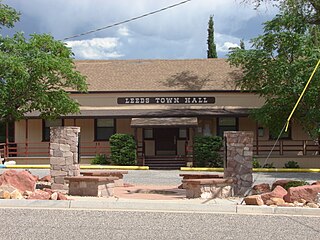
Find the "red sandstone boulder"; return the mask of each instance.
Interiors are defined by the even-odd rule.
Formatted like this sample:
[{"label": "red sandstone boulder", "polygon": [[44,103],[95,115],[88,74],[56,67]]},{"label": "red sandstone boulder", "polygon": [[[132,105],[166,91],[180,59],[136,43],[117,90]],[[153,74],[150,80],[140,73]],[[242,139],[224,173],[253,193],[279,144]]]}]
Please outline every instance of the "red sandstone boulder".
[{"label": "red sandstone boulder", "polygon": [[253,194],[256,195],[254,194],[259,194],[266,193],[271,191],[270,185],[266,183],[261,183],[263,184],[258,184],[254,186],[253,187]]},{"label": "red sandstone boulder", "polygon": [[272,190],[276,188],[276,186],[280,186],[284,188],[287,183],[293,181],[291,180],[278,180],[272,184]]},{"label": "red sandstone boulder", "polygon": [[68,200],[66,196],[63,194],[59,192],[56,193],[58,193],[58,197],[57,200]]},{"label": "red sandstone boulder", "polygon": [[264,205],[264,204],[263,200],[262,200],[260,195],[250,195],[252,196],[248,196],[244,198],[244,200],[247,206],[248,205]]},{"label": "red sandstone boulder", "polygon": [[272,198],[283,198],[287,193],[287,192],[284,188],[279,185],[277,186],[276,186],[274,190],[272,192],[266,193],[261,194],[261,197],[264,202],[265,204],[266,202],[266,201],[271,199]]},{"label": "red sandstone boulder", "polygon": [[27,171],[26,171],[6,170],[0,177],[0,186],[5,185],[10,185],[15,188],[19,190],[22,193],[26,191],[34,191],[36,185],[37,177],[33,175],[28,171]]},{"label": "red sandstone boulder", "polygon": [[46,175],[48,176],[45,176],[39,179],[39,181],[46,182],[51,182],[51,178],[52,179],[50,175]]},{"label": "red sandstone boulder", "polygon": [[39,200],[50,200],[51,194],[45,191],[37,189],[28,196],[28,199]]},{"label": "red sandstone boulder", "polygon": [[320,185],[306,185],[304,186],[292,187],[288,189],[288,193],[284,196],[284,200],[287,202],[292,202],[297,201],[301,199],[305,199],[308,202],[314,202],[316,199],[318,193],[320,193]]}]

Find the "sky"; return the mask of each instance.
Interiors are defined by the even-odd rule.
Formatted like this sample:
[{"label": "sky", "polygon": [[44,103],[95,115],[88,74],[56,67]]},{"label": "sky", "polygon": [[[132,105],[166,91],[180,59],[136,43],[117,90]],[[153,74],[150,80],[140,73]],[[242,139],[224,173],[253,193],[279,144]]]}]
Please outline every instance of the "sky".
[{"label": "sky", "polygon": [[[214,15],[215,41],[219,58],[225,58],[229,48],[238,46],[242,38],[245,42],[246,48],[250,48],[250,40],[263,32],[263,22],[272,19],[277,11],[270,6],[263,6],[257,12],[252,5],[242,4],[242,0],[191,0],[191,1],[168,10],[117,26],[90,34],[65,41],[68,46],[72,48],[76,59],[182,59],[207,58],[207,29],[210,15]],[[184,1],[182,0],[46,0],[3,0],[4,3],[9,5],[21,12],[20,22],[16,23],[15,28],[10,30],[2,29],[0,33],[4,35],[11,35],[15,31],[21,31],[28,35],[34,33],[49,33],[59,40],[78,34],[113,24],[157,10]]]}]

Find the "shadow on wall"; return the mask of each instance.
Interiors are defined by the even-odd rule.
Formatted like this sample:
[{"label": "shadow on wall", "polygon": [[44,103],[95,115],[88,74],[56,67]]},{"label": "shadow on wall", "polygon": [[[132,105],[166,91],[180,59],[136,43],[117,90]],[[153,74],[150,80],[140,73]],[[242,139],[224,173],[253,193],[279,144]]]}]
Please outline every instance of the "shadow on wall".
[{"label": "shadow on wall", "polygon": [[200,77],[197,75],[189,71],[181,71],[183,72],[179,73],[173,75],[168,79],[162,82],[164,86],[170,87],[174,87],[186,90],[200,90],[205,86],[208,81],[210,81],[210,74],[205,77]]}]

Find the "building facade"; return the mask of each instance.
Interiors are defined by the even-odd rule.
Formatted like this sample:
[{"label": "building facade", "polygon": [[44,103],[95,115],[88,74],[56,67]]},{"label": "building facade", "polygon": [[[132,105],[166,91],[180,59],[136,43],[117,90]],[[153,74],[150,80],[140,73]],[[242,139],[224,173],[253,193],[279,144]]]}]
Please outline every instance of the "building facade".
[{"label": "building facade", "polygon": [[[109,154],[109,137],[115,133],[123,133],[132,134],[137,141],[138,165],[152,165],[161,164],[175,167],[183,166],[192,161],[188,156],[192,156],[193,137],[197,135],[212,136],[223,136],[223,132],[227,130],[252,131],[255,139],[254,148],[256,158],[262,162],[269,153],[275,142],[267,129],[259,125],[249,117],[250,110],[261,107],[265,101],[253,93],[239,91],[235,84],[235,79],[241,77],[241,72],[237,69],[233,68],[223,59],[191,59],[189,60],[129,60],[95,61],[75,61],[76,67],[82,74],[87,76],[88,88],[88,93],[70,92],[71,97],[80,103],[80,114],[63,116],[59,119],[51,121],[39,119],[39,114],[35,112],[27,115],[25,120],[14,123],[9,132],[10,140],[5,153],[8,159],[14,159],[20,163],[48,163],[48,144],[51,126],[79,126],[81,130],[80,152],[82,157],[82,163],[89,163],[90,159],[97,154]],[[318,147],[303,131],[299,126],[292,125],[289,132],[279,140],[271,155],[274,166],[283,167],[284,163],[290,160],[298,161],[301,167],[320,167],[318,160]]]}]

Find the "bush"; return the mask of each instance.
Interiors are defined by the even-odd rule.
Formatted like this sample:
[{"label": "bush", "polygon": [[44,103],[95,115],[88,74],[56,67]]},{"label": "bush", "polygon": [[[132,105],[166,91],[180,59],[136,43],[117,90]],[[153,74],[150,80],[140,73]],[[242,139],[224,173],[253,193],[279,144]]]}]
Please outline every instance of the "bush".
[{"label": "bush", "polygon": [[198,167],[223,167],[223,160],[219,153],[218,152],[221,148],[223,144],[222,145],[222,140],[220,137],[214,136],[216,137],[206,136],[196,136],[194,140],[193,152],[194,156],[195,165]]},{"label": "bush", "polygon": [[261,165],[259,161],[255,158],[253,158],[253,160],[252,164],[253,168],[261,168]]},{"label": "bush", "polygon": [[263,165],[263,168],[276,168],[272,165],[275,163],[267,163]]},{"label": "bush", "polygon": [[97,154],[93,160],[92,159],[91,164],[106,165],[110,164],[110,160],[108,159],[107,158],[105,154],[99,154],[99,155]]},{"label": "bush", "polygon": [[136,143],[133,137],[133,136],[126,134],[115,134],[110,137],[111,156],[111,160],[113,164],[120,165],[135,165],[136,163]]},{"label": "bush", "polygon": [[289,162],[285,163],[284,167],[285,165],[285,168],[300,168],[299,164],[295,161],[287,161]]},{"label": "bush", "polygon": [[284,187],[287,191],[290,187],[295,187],[309,185],[309,183],[305,181],[292,181],[288,182],[287,185],[286,183]]}]

